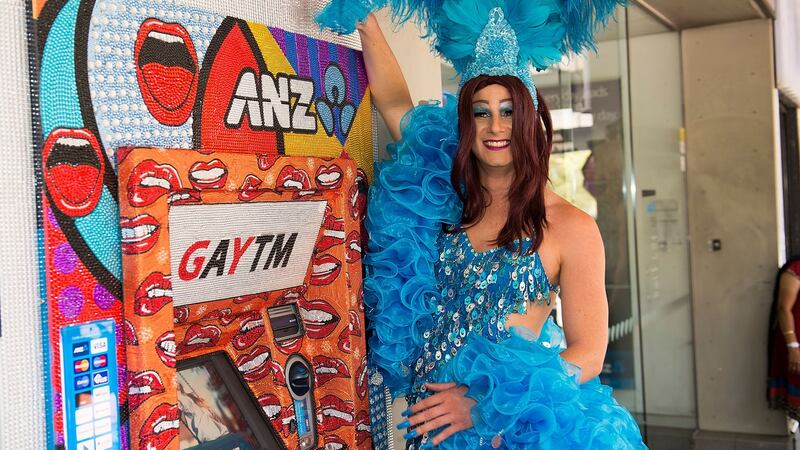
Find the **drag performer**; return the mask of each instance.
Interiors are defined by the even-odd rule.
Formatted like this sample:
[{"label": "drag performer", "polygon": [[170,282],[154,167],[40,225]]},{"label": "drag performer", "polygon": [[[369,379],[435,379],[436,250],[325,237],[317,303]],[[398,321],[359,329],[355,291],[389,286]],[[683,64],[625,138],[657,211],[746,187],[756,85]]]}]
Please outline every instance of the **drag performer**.
[{"label": "drag performer", "polygon": [[[530,67],[542,69],[558,61],[567,52],[593,47],[592,29],[612,15],[616,0],[390,0],[398,23],[416,17],[433,40],[434,49],[452,63],[462,80],[458,98],[446,97],[443,104],[413,107],[402,73],[370,11],[386,4],[387,0],[335,0],[317,17],[322,24],[340,32],[351,32],[358,22],[373,100],[396,142],[388,148],[392,159],[379,164],[369,196],[365,294],[370,333],[370,399],[373,439],[377,449],[388,448],[391,398],[403,395],[410,405],[399,428],[406,429],[407,448],[610,449],[644,449],[637,423],[598,380],[607,344],[608,310],[604,287],[604,250],[595,221],[546,187],[552,132],[550,114],[532,79]],[[561,292],[564,330],[550,318],[552,301]]]}]

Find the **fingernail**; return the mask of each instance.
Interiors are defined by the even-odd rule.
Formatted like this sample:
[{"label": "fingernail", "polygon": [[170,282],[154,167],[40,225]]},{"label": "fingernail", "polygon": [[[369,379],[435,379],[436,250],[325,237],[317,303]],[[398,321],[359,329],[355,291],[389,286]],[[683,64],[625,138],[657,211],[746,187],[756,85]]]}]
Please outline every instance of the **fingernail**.
[{"label": "fingernail", "polygon": [[412,431],[408,433],[403,436],[405,440],[409,440],[414,438],[417,437],[418,434],[416,430],[412,430]]},{"label": "fingernail", "polygon": [[423,444],[421,448],[424,450],[428,450],[433,448],[433,444],[431,442],[427,442]]},{"label": "fingernail", "polygon": [[410,426],[409,420],[408,422],[407,420],[397,425],[397,429],[399,430],[407,428],[411,427]]},{"label": "fingernail", "polygon": [[407,417],[411,415],[412,414],[410,408],[409,408],[405,410],[400,414],[404,417]]}]

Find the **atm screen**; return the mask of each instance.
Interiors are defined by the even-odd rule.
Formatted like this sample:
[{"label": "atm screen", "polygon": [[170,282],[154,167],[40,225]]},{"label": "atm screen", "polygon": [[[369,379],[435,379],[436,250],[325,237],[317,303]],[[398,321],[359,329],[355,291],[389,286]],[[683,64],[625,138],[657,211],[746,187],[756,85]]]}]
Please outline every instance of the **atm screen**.
[{"label": "atm screen", "polygon": [[180,448],[198,450],[248,450],[269,449],[281,450],[285,448],[277,437],[271,425],[261,412],[257,403],[240,377],[227,355],[222,351],[178,362],[177,376],[179,408],[181,412],[180,427]]}]

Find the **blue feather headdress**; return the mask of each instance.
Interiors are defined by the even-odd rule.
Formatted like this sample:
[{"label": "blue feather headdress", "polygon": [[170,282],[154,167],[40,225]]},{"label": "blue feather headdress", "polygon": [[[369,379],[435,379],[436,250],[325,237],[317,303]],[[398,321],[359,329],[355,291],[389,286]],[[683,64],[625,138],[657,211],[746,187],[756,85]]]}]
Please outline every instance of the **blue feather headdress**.
[{"label": "blue feather headdress", "polygon": [[535,89],[530,73],[531,67],[542,70],[561,60],[562,56],[571,52],[578,53],[586,49],[594,49],[594,30],[607,23],[617,5],[625,4],[626,0],[333,0],[316,18],[321,25],[340,33],[354,32],[357,21],[363,20],[370,12],[388,6],[391,10],[394,21],[399,24],[412,20],[420,24],[426,36],[431,38],[433,49],[451,63],[456,71],[462,76],[462,83],[478,75],[515,75],[525,82],[536,101]]}]

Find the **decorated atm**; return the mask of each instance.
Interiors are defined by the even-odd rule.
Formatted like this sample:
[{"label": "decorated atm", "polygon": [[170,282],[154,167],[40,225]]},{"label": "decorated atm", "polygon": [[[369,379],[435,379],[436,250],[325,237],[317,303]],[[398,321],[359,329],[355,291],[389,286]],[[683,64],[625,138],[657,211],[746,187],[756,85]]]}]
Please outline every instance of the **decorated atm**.
[{"label": "decorated atm", "polygon": [[[374,153],[373,114],[363,60],[351,42],[315,31],[284,30],[278,17],[291,16],[291,23],[310,24],[310,6],[298,1],[295,12],[266,2],[247,2],[247,20],[221,10],[204,9],[187,0],[46,0],[30,5],[36,39],[32,92],[39,192],[43,306],[47,448],[92,450],[113,449],[371,449],[367,388],[361,261],[366,194]],[[263,16],[270,26],[250,18]]]}]

